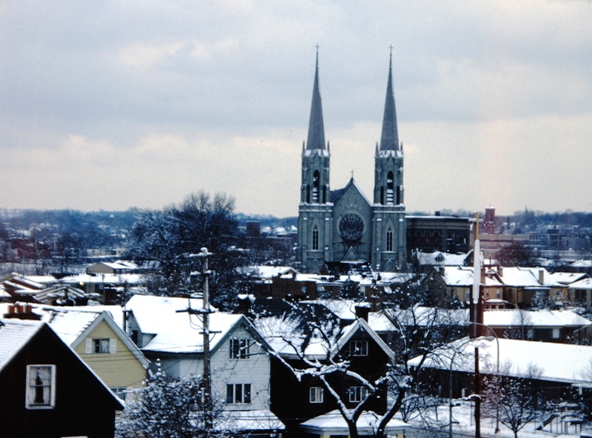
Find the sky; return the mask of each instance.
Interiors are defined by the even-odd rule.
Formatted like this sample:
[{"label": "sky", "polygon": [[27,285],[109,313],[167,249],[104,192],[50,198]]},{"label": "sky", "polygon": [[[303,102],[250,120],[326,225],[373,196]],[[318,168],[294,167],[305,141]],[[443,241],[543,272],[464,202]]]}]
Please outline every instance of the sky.
[{"label": "sky", "polygon": [[190,192],[226,193],[236,198],[236,212],[284,217],[298,215],[302,143],[307,136],[317,45],[326,139],[331,143],[331,189],[344,187],[352,175],[368,197],[372,197],[375,143],[380,139],[391,44],[399,137],[405,152],[404,182],[406,211],[466,210],[481,211],[491,204],[499,215],[523,210],[592,212],[592,2],[586,0],[445,0],[235,1],[72,1],[4,0],[0,5],[0,208],[125,210],[131,207],[157,209],[182,201]]}]

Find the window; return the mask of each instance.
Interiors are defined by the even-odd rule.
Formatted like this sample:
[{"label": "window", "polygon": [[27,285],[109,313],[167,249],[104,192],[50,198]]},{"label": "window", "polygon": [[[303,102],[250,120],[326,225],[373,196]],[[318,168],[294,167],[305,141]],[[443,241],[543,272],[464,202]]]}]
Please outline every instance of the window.
[{"label": "window", "polygon": [[553,339],[559,339],[561,335],[560,329],[556,328],[552,329],[552,335]]},{"label": "window", "polygon": [[245,359],[249,357],[249,349],[250,347],[248,339],[230,339],[230,359]]},{"label": "window", "polygon": [[387,204],[393,204],[394,202],[394,175],[392,171],[389,171],[387,177]]},{"label": "window", "polygon": [[368,354],[368,342],[365,340],[354,340],[350,341],[350,350],[349,348],[350,355],[355,356],[367,356]]},{"label": "window", "polygon": [[116,354],[116,339],[100,338],[96,338],[94,339],[87,339],[85,353],[88,354]]},{"label": "window", "polygon": [[318,250],[319,248],[319,233],[318,228],[316,225],[313,227],[312,236],[312,249],[314,250]]},{"label": "window", "polygon": [[251,384],[227,384],[227,391],[226,404],[247,404],[251,403]]},{"label": "window", "polygon": [[366,387],[360,386],[353,386],[349,388],[349,401],[353,403],[358,403],[362,401],[367,397],[368,393],[368,391]]},{"label": "window", "polygon": [[310,387],[309,392],[309,402],[312,403],[323,403],[324,397],[324,389],[321,387]]},{"label": "window", "polygon": [[387,231],[386,232],[386,251],[393,251],[393,233],[391,227],[388,227]]},{"label": "window", "polygon": [[27,365],[26,409],[50,409],[54,407],[55,401],[55,365]]},{"label": "window", "polygon": [[320,178],[320,174],[318,170],[315,170],[313,174],[313,191],[312,198],[313,196],[312,202],[314,203],[318,203],[319,201],[319,196]]}]

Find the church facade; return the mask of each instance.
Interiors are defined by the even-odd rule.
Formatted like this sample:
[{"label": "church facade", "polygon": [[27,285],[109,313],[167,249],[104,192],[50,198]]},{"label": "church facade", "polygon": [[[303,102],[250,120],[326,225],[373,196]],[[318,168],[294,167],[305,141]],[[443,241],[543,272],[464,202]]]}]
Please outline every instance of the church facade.
[{"label": "church facade", "polygon": [[299,208],[297,258],[303,272],[318,273],[326,262],[341,261],[367,261],[376,271],[397,271],[406,261],[406,226],[403,181],[403,147],[399,144],[392,76],[392,54],[390,61],[381,138],[375,149],[375,180],[372,202],[367,198],[353,179],[342,189],[330,191],[330,148],[325,139],[321,97],[319,83],[318,52],[317,55],[311,108],[307,139],[302,148],[302,182]]}]

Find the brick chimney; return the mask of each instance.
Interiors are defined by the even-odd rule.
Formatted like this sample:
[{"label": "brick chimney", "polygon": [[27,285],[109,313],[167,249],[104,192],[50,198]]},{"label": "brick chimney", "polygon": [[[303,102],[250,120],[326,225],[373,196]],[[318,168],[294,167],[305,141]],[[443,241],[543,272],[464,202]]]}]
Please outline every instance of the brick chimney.
[{"label": "brick chimney", "polygon": [[27,303],[15,303],[9,305],[8,309],[9,313],[4,314],[4,318],[9,319],[32,320],[40,320],[42,316],[33,312],[32,305]]}]

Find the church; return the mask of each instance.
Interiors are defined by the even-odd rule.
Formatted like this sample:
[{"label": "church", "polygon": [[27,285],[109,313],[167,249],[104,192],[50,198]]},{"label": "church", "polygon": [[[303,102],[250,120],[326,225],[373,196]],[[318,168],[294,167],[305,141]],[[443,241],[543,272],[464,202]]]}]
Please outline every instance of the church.
[{"label": "church", "polygon": [[406,262],[406,225],[403,182],[403,146],[399,143],[392,77],[392,52],[390,57],[387,86],[381,137],[375,148],[375,178],[372,202],[363,193],[352,177],[346,187],[336,190],[330,190],[330,146],[325,140],[322,105],[319,82],[318,51],[317,53],[311,109],[307,138],[302,147],[301,191],[298,220],[298,234],[297,259],[303,272],[318,273],[326,262],[347,261],[367,261],[374,270],[387,272],[399,270]]}]

